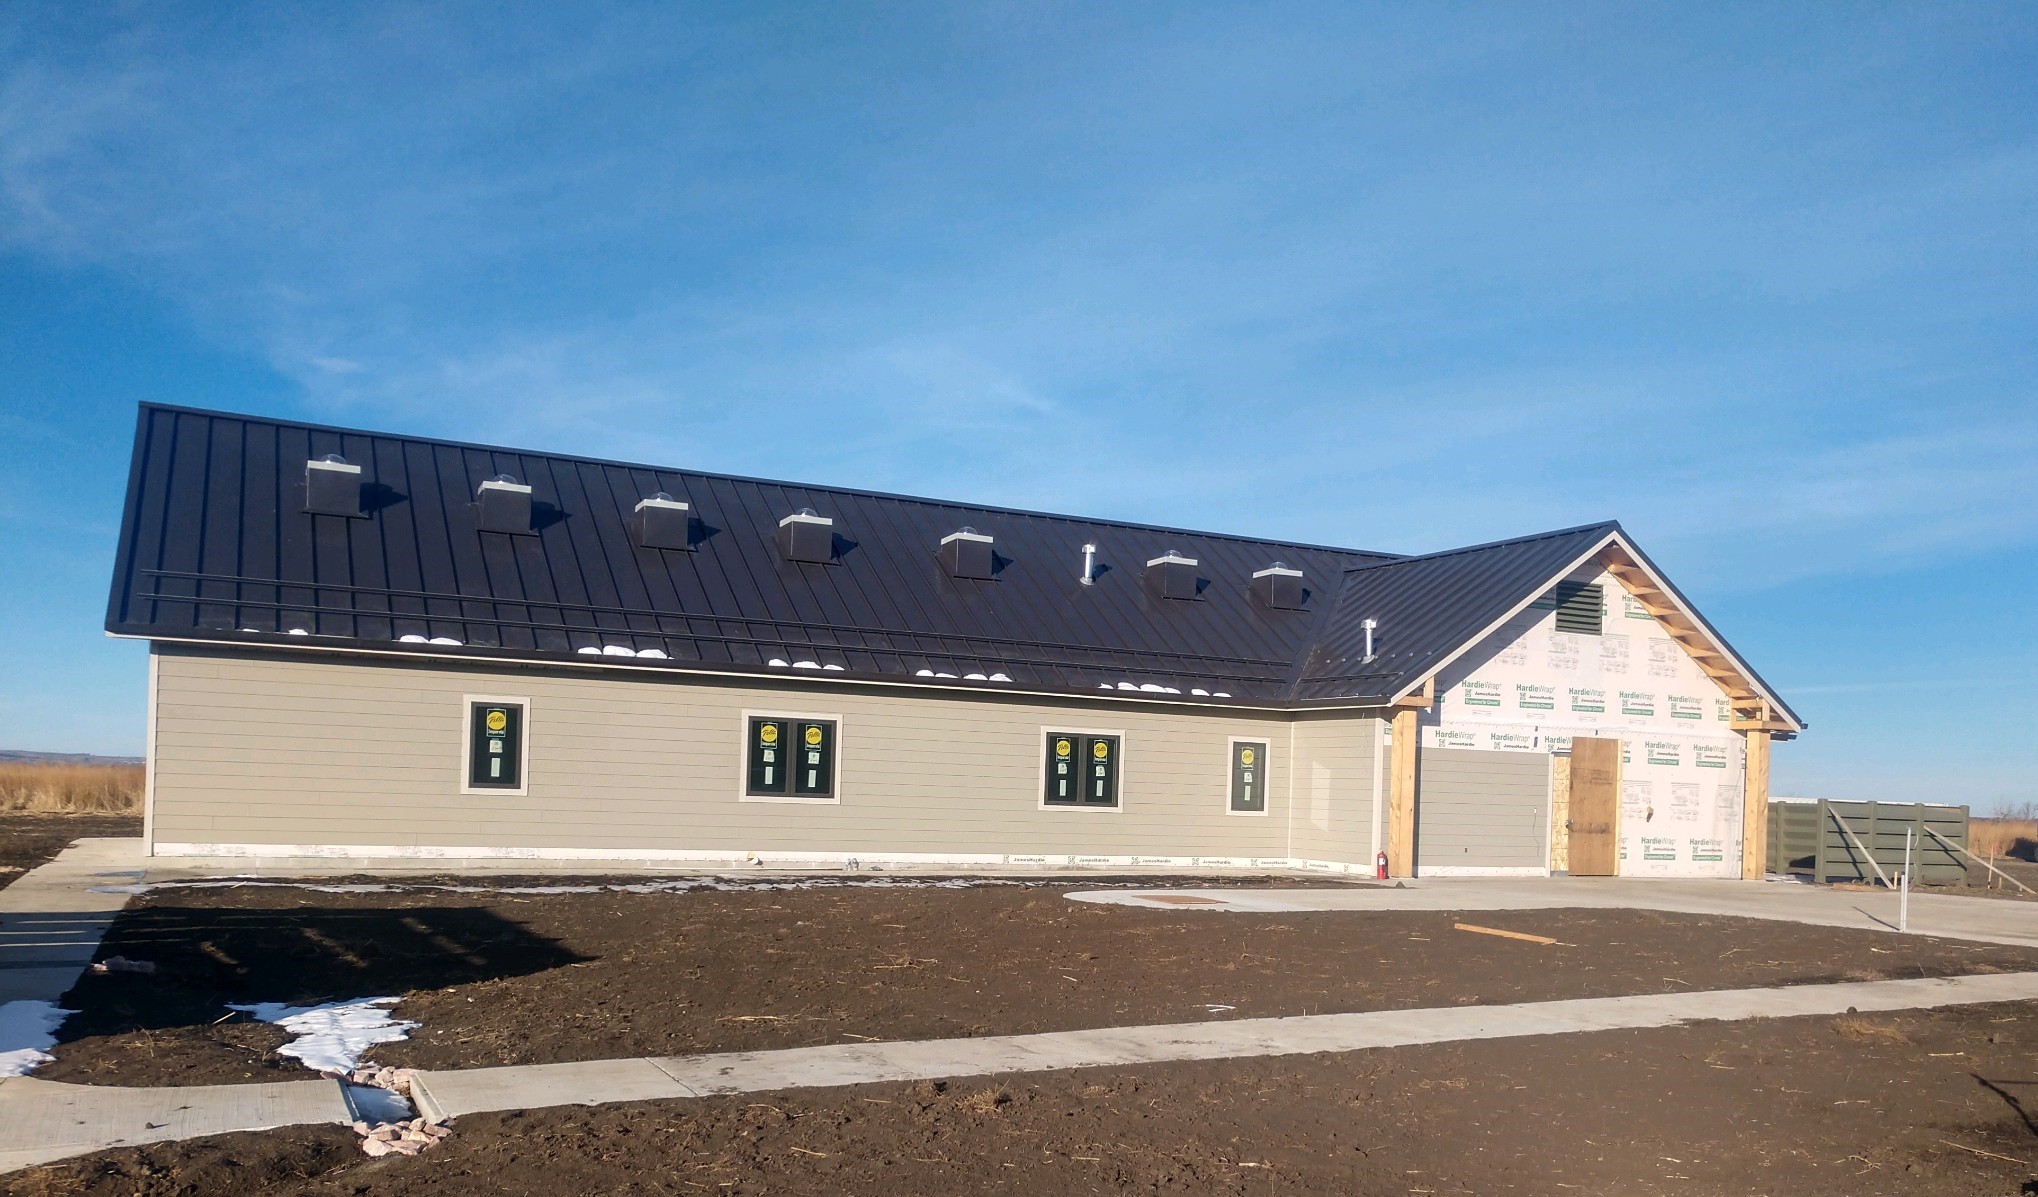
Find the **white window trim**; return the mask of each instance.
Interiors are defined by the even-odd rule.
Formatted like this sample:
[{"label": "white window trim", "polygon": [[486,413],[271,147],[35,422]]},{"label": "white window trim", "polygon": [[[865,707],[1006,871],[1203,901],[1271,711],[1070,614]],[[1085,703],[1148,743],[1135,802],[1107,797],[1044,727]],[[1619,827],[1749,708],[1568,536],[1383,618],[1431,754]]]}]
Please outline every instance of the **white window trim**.
[{"label": "white window trim", "polygon": [[[844,747],[846,732],[846,721],[840,713],[793,712],[777,709],[747,709],[740,712],[737,738],[738,760],[737,795],[742,802],[811,805],[840,805],[845,787],[846,767]],[[831,794],[827,796],[793,795],[761,795],[748,793],[748,746],[749,724],[753,718],[789,721],[824,721],[834,723],[836,737]]]},{"label": "white window trim", "polygon": [[[1267,783],[1272,752],[1272,736],[1229,736],[1226,741],[1227,745],[1222,793],[1225,812],[1229,815],[1244,817],[1266,817],[1271,811],[1270,787]],[[1231,804],[1231,767],[1236,755],[1236,746],[1242,742],[1257,746],[1267,758],[1261,767],[1262,776],[1261,780],[1262,804],[1259,810],[1237,810]]]},{"label": "white window trim", "polygon": [[[1036,754],[1038,769],[1036,788],[1037,809],[1059,813],[1084,812],[1095,814],[1122,813],[1128,804],[1126,763],[1130,736],[1122,729],[1087,728],[1071,724],[1041,725]],[[1116,801],[1108,806],[1085,803],[1069,804],[1049,803],[1045,796],[1047,773],[1046,751],[1050,737],[1057,733],[1068,733],[1083,736],[1117,737],[1119,749]]]},{"label": "white window trim", "polygon": [[[462,729],[458,754],[458,792],[463,795],[509,796],[529,796],[532,759],[532,704],[528,697],[468,694],[462,696]],[[515,705],[521,707],[519,785],[515,788],[494,786],[478,787],[471,785],[469,753],[472,745],[472,723],[475,704]]]}]

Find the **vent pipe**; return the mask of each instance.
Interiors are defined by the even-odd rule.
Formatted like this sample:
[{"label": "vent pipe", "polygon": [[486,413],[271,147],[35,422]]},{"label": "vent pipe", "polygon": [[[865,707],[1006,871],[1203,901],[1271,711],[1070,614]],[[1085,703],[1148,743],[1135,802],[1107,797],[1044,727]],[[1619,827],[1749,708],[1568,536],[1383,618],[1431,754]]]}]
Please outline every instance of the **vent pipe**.
[{"label": "vent pipe", "polygon": [[1094,570],[1097,547],[1094,543],[1085,543],[1082,548],[1084,558],[1081,579],[1081,583],[1086,586],[1094,584]]},{"label": "vent pipe", "polygon": [[1364,653],[1363,662],[1369,663],[1375,659],[1374,640],[1374,633],[1378,625],[1378,620],[1371,618],[1365,618],[1361,624],[1364,634]]}]

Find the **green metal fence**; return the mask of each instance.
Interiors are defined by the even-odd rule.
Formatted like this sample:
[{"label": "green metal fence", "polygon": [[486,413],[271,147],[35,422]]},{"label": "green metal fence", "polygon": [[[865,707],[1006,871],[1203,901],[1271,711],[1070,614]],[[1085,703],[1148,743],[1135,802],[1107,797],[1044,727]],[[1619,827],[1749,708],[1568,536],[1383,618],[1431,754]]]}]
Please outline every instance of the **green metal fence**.
[{"label": "green metal fence", "polygon": [[1946,843],[1967,849],[1969,808],[1962,806],[1856,801],[1820,800],[1816,802],[1770,802],[1769,807],[1769,872],[1806,875],[1823,882],[1876,882],[1880,873],[1892,883],[1903,867],[1907,829],[1912,835],[1913,883],[1966,885],[1967,862]]}]

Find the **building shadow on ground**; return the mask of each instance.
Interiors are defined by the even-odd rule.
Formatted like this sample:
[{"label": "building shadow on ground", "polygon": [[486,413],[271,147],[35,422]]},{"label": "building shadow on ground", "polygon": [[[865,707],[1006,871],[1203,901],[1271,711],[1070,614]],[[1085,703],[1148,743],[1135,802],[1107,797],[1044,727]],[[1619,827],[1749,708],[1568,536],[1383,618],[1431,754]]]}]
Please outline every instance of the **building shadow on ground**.
[{"label": "building shadow on ground", "polygon": [[466,906],[243,909],[155,906],[124,912],[106,935],[96,958],[137,961],[154,971],[87,973],[62,1001],[74,1013],[61,1027],[60,1041],[217,1023],[231,1003],[280,1002],[296,1005],[406,993],[531,974],[590,960],[485,908]]}]

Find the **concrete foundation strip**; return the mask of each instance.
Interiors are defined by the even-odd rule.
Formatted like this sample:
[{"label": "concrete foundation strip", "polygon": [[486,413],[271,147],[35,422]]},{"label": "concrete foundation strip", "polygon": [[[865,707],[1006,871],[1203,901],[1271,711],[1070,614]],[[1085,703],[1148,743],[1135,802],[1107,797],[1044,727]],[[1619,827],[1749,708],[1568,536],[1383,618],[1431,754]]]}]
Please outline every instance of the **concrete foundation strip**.
[{"label": "concrete foundation strip", "polygon": [[[1512,1005],[1434,1008],[1156,1025],[966,1039],[853,1044],[681,1057],[623,1059],[416,1073],[411,1091],[420,1113],[437,1120],[481,1112],[1129,1065],[1342,1052],[1446,1042],[1671,1026],[1689,1022],[1901,1010],[2038,999],[2038,971],[1952,977],[1563,1000]],[[354,1118],[339,1084],[328,1080],[173,1088],[124,1088],[72,1085],[26,1077],[0,1080],[0,1173],[111,1147],[296,1125],[349,1122]]]}]

